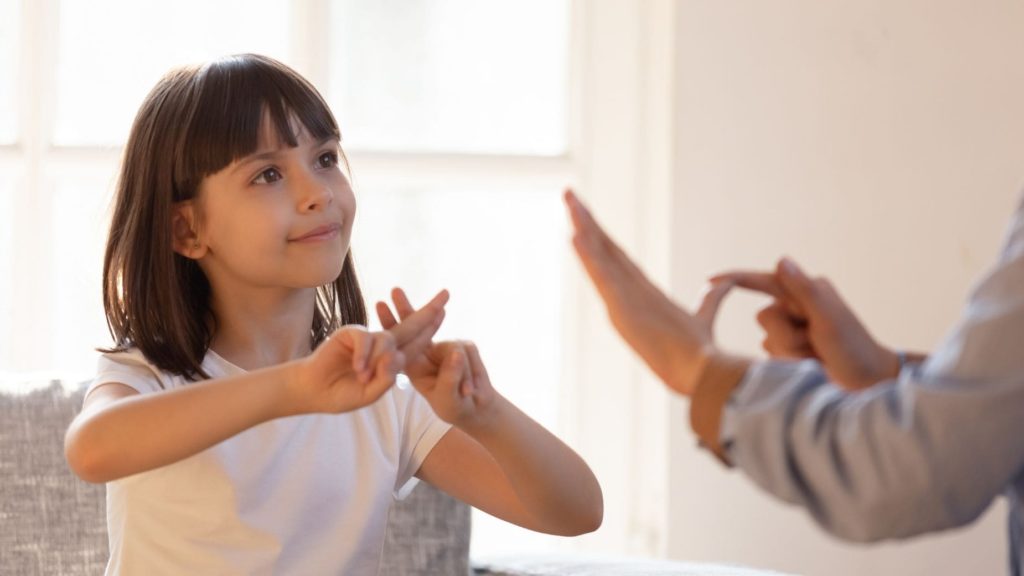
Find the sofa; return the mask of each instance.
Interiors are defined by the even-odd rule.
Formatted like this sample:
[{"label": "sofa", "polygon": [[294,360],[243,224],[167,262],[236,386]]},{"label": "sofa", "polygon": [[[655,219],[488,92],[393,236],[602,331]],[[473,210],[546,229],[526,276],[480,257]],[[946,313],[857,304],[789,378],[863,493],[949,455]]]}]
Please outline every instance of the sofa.
[{"label": "sofa", "polygon": [[[81,576],[103,574],[107,556],[103,486],[82,482],[68,469],[63,456],[63,434],[81,406],[85,385],[65,386],[58,381],[5,383],[0,390],[0,574],[26,576],[49,575]],[[742,568],[636,559],[541,556],[506,558],[469,563],[470,507],[422,482],[406,499],[396,503],[391,512],[380,574],[388,576],[465,575],[491,576],[628,575],[756,576],[770,573]]]}]

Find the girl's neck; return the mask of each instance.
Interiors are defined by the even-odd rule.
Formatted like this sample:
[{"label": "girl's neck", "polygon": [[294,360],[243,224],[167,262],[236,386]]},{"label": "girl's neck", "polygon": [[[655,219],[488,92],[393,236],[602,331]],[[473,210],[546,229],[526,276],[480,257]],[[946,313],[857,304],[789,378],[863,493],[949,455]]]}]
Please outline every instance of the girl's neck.
[{"label": "girl's neck", "polygon": [[234,293],[220,299],[214,294],[211,305],[217,322],[210,349],[233,364],[247,370],[253,370],[282,363],[309,355],[311,348],[311,329],[315,302],[316,288],[286,290],[285,292],[268,291],[244,295]]}]

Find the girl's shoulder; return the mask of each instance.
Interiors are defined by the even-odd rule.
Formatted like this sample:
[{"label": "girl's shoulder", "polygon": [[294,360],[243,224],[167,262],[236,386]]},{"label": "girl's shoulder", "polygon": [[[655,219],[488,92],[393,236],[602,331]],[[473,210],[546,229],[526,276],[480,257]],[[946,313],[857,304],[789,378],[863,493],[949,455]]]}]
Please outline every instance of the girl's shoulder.
[{"label": "girl's shoulder", "polygon": [[126,385],[141,393],[149,393],[172,388],[182,384],[182,378],[164,371],[152,364],[138,348],[134,347],[119,351],[102,353],[97,363],[97,373],[89,389],[108,383],[118,383]]}]

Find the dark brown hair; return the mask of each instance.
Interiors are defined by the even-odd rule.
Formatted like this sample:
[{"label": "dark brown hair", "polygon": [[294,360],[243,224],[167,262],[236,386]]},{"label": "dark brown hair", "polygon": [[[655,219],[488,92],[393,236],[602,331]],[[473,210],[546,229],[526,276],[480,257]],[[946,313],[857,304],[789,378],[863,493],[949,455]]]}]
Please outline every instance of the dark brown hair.
[{"label": "dark brown hair", "polygon": [[[200,368],[217,325],[210,309],[210,284],[197,263],[172,250],[172,215],[176,203],[195,198],[203,179],[257,150],[262,119],[268,112],[278,136],[292,148],[298,144],[291,120],[297,119],[313,139],[341,138],[337,123],[319,92],[295,71],[272,58],[245,54],[220,59],[200,66],[175,69],[162,78],[145,99],[132,125],[115,193],[112,220],[104,258],[103,295],[106,318],[115,345],[103,352],[122,351],[135,346],[158,368],[193,380],[209,376]],[[366,324],[366,309],[349,251],[340,274],[332,283],[318,287],[311,333],[314,348],[342,324]]]}]

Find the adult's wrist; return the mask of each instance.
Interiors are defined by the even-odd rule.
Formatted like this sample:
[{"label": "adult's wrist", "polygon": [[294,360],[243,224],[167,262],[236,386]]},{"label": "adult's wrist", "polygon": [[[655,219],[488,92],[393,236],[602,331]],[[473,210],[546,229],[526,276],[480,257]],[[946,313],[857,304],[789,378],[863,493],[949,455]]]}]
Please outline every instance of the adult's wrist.
[{"label": "adult's wrist", "polygon": [[678,354],[674,355],[668,367],[669,373],[661,376],[666,384],[675,392],[691,398],[714,356],[722,354],[714,346],[708,345],[685,354]]},{"label": "adult's wrist", "polygon": [[897,377],[905,360],[901,352],[882,346],[877,346],[878,351],[874,359],[867,363],[856,382],[851,383],[854,390],[861,390],[869,388],[880,382]]},{"label": "adult's wrist", "polygon": [[707,356],[693,391],[690,412],[690,422],[701,446],[708,449],[722,462],[729,465],[725,452],[725,448],[720,441],[721,420],[727,402],[750,368],[751,360],[744,357],[730,355],[719,352],[715,352]]}]

